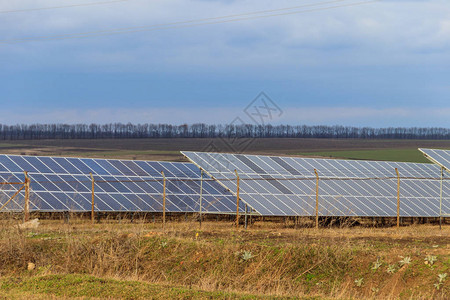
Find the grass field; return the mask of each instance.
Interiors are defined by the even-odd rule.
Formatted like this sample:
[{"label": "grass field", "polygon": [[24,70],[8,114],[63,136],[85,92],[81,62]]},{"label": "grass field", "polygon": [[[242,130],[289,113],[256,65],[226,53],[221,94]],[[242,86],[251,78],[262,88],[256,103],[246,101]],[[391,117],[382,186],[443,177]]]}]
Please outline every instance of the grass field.
[{"label": "grass field", "polygon": [[[13,141],[4,142],[0,144],[1,153],[36,155],[82,156],[87,157],[177,161],[187,161],[178,151],[205,151],[211,145],[223,152],[232,152],[227,140],[215,139],[107,139],[103,140],[47,140]],[[371,140],[349,139],[275,139],[256,139],[251,141],[248,148],[238,149],[242,153],[268,155],[311,156],[319,156],[360,159],[395,160],[401,161],[426,162],[417,148],[421,147],[428,148],[442,148],[450,149],[450,141],[416,140]]]},{"label": "grass field", "polygon": [[256,295],[241,293],[203,291],[193,288],[176,286],[172,286],[165,284],[154,284],[141,281],[131,280],[123,280],[108,278],[104,278],[80,274],[61,274],[59,275],[25,276],[23,277],[9,277],[5,279],[0,279],[0,297],[25,299],[72,298],[77,299],[81,298],[112,299],[193,299],[228,299],[232,298],[245,299],[293,299],[293,297],[283,297]]},{"label": "grass field", "polygon": [[[143,223],[139,221],[107,221],[93,225],[84,220],[72,219],[70,224],[55,220],[45,220],[37,229],[21,230],[16,227],[17,220],[2,220],[0,226],[0,297],[26,299],[31,297],[39,299],[105,298],[138,299],[282,299],[293,298],[316,299],[448,299],[450,291],[450,280],[445,280],[436,288],[439,274],[448,273],[450,266],[450,227],[445,226],[441,232],[438,226],[420,225],[396,228],[331,227],[318,230],[304,227],[294,229],[292,223],[256,223],[246,230],[237,229],[229,222],[206,222],[200,231],[196,222],[170,222],[163,232],[160,223]],[[425,257],[434,257],[433,264],[425,264]],[[28,269],[29,263],[36,267]]]},{"label": "grass field", "polygon": [[310,155],[328,158],[357,159],[360,160],[372,160],[395,161],[410,162],[429,163],[429,160],[424,157],[421,152],[416,149],[378,149],[376,150],[355,150],[347,151],[349,150],[329,151],[311,152],[299,153],[299,155],[310,156]]},{"label": "grass field", "polygon": [[[257,222],[247,230],[237,229],[229,221],[206,222],[200,231],[197,222],[169,222],[166,231],[162,231],[160,223],[104,220],[99,224],[92,225],[85,220],[73,218],[69,225],[59,220],[43,220],[39,228],[24,230],[18,228],[19,220],[10,219],[0,220],[0,298],[17,299],[275,299],[450,299],[450,227],[446,224],[441,231],[436,225],[414,225],[400,228],[350,227],[328,227],[317,230],[306,224],[297,228],[290,223]],[[179,150],[202,151],[213,142],[226,152],[227,146],[223,141],[204,139],[134,139],[130,140],[57,140],[4,142],[0,144],[0,153],[180,161],[185,161]],[[280,155],[427,162],[416,149],[422,147],[450,149],[450,141],[286,139],[260,139],[255,141],[243,152],[251,154]],[[438,279],[446,274],[449,278]]]}]

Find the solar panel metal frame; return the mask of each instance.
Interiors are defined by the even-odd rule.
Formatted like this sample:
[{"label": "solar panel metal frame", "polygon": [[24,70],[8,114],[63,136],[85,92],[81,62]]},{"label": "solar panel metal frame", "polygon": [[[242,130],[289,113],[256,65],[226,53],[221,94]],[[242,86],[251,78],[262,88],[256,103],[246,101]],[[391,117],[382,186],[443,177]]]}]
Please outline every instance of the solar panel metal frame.
[{"label": "solar panel metal frame", "polygon": [[[444,169],[445,170],[450,173],[450,150],[438,149],[430,149],[420,148],[417,150],[421,151],[424,156],[429,160],[435,164],[442,168],[442,173]],[[442,210],[440,214],[442,218],[443,217],[450,217],[450,213],[446,213],[447,212],[442,213]],[[450,212],[450,210],[446,211]],[[440,174],[443,175],[445,174]]]},{"label": "solar panel metal frame", "polygon": [[435,164],[436,164],[444,169],[448,172],[450,172],[450,150],[436,149],[430,149],[420,148],[417,150],[421,151],[426,158]]},{"label": "solar panel metal frame", "polygon": [[[96,182],[95,187],[95,210],[107,212],[162,212],[162,175],[160,171],[164,171],[166,175],[166,212],[199,212],[200,184],[200,170],[190,163],[176,162],[163,162],[62,157],[7,155],[0,155],[0,181],[6,182],[10,181],[23,182],[24,175],[23,171],[27,171],[31,180],[30,211],[54,212],[61,211],[83,212],[91,210],[91,183],[90,172],[92,172]],[[205,174],[203,181],[202,198],[202,212],[208,214],[236,214],[235,196]],[[5,207],[3,211],[23,211],[23,190],[13,201]],[[12,185],[0,187],[0,196],[7,199],[21,187]]]},{"label": "solar panel metal frame", "polygon": [[[400,186],[401,207],[400,216],[409,217],[438,217],[438,179],[439,169],[432,164],[391,162],[377,161],[343,160],[265,156],[198,152],[182,152],[186,157],[235,194],[236,188],[234,169],[238,170],[241,179],[240,196],[243,202],[262,215],[285,216],[311,216],[315,214],[315,183],[314,168],[319,171],[319,216],[347,216],[392,217],[396,216],[397,180],[394,168],[398,168],[402,177]],[[444,198],[446,207],[450,206],[450,197],[447,179]],[[284,193],[275,185],[268,182],[276,182],[292,192],[291,194]],[[279,158],[292,166],[291,170],[275,162]],[[429,179],[414,179],[414,177],[427,178]],[[272,170],[264,174],[260,171]],[[386,179],[372,179],[385,177]]]}]

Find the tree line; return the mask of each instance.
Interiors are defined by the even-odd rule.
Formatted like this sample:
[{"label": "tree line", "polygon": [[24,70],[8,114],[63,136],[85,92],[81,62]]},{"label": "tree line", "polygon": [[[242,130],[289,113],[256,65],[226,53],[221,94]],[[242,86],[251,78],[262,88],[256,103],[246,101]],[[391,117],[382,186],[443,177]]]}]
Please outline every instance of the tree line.
[{"label": "tree line", "polygon": [[319,125],[312,126],[304,125],[254,125],[250,124],[236,125],[219,125],[199,123],[195,124],[174,125],[170,124],[135,124],[111,123],[109,124],[36,124],[0,125],[0,140],[27,140],[50,139],[108,139],[137,138],[252,138],[348,138],[371,139],[432,139],[441,140],[450,139],[450,128],[393,127],[381,128],[342,126],[337,125],[333,126]]}]

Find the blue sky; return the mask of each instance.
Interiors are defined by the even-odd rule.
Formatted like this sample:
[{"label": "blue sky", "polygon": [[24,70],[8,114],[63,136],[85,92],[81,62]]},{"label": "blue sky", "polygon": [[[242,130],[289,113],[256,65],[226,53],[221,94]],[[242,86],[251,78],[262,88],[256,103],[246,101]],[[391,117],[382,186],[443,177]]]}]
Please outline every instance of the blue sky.
[{"label": "blue sky", "polygon": [[[343,5],[366,2],[362,0],[327,1],[203,0],[132,0],[101,4],[94,0],[34,1],[17,0],[0,3],[0,87],[2,106],[0,123],[14,124],[19,123],[137,122],[170,123],[228,123],[238,116],[244,118],[243,109],[263,90],[284,112],[272,123],[346,125],[384,127],[393,126],[429,126],[450,127],[450,4],[446,1],[382,1],[352,6]],[[179,28],[134,32],[71,39],[39,40],[51,36],[144,26],[286,8],[311,4],[319,5],[276,12],[305,11],[297,14]],[[15,12],[10,11],[74,4],[97,4],[84,6]],[[38,40],[12,42],[23,37]],[[251,16],[267,16],[269,12]],[[322,9],[340,5],[335,9]]]}]

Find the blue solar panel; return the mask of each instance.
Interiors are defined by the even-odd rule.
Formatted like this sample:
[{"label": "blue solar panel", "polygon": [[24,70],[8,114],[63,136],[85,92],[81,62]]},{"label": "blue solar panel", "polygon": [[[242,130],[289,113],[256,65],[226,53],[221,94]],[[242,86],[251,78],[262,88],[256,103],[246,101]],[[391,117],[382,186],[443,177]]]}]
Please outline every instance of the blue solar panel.
[{"label": "blue solar panel", "polygon": [[432,149],[419,149],[424,155],[427,158],[434,163],[445,169],[450,172],[450,150]]},{"label": "blue solar panel", "polygon": [[[30,178],[30,210],[49,211],[91,211],[91,180],[89,172],[93,174],[95,181],[95,211],[101,211],[158,212],[162,211],[162,199],[163,187],[161,171],[164,171],[166,178],[167,212],[195,212],[199,210],[200,187],[200,173],[192,163],[155,162],[76,158],[30,156],[0,155],[0,180],[4,182],[24,182],[24,171],[27,171]],[[235,197],[228,191],[205,175],[204,179],[203,200],[204,213],[235,213],[236,208]],[[0,206],[8,200],[21,185],[5,185],[0,188]],[[6,206],[5,210],[23,210],[24,190]]]},{"label": "blue solar panel", "polygon": [[[397,196],[397,181],[395,168],[397,168],[401,177],[400,192],[400,216],[439,217],[440,187],[440,168],[432,164],[347,160],[281,157],[233,154],[190,152],[182,152],[185,156],[232,192],[236,193],[237,186],[235,170],[240,174],[240,196],[242,200],[261,215],[285,216],[315,216],[316,188],[315,169],[319,175],[319,216],[396,216]],[[443,180],[443,211],[450,211],[450,182]]]}]

